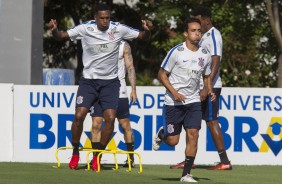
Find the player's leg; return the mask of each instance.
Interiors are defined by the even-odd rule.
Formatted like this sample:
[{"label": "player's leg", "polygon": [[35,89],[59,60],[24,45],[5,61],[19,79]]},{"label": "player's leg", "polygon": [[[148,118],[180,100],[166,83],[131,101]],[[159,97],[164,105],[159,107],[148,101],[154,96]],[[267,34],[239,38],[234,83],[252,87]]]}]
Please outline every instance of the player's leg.
[{"label": "player's leg", "polygon": [[[130,124],[130,121],[129,116],[130,118],[129,109],[129,102],[128,98],[119,98],[117,113],[117,119],[118,117],[119,124],[123,130],[124,134],[124,139],[127,149],[127,151],[134,151],[134,136],[133,131]],[[125,165],[124,163],[123,167],[128,167],[128,163],[130,163],[132,167],[133,165],[134,167],[134,154],[130,154],[130,161],[126,160]]]},{"label": "player's leg", "polygon": [[[118,119],[119,123],[121,126],[124,132],[124,138],[127,149],[127,151],[129,151],[133,152],[134,150],[134,135],[132,129],[130,125],[130,121],[129,118],[126,118],[122,119]],[[130,161],[126,160],[125,165],[124,163],[123,167],[128,167],[129,162],[133,168],[134,166],[134,154],[129,154],[130,158]]]},{"label": "player's leg", "polygon": [[191,172],[191,171],[196,155],[197,151],[197,147],[199,134],[199,130],[194,128],[186,128],[186,135],[188,138],[188,140],[186,140],[185,159],[184,165],[182,173],[182,177],[181,177],[180,181],[191,182],[198,182],[192,177]]},{"label": "player's leg", "polygon": [[[103,115],[105,124],[101,131],[100,150],[104,150],[110,139],[114,129],[114,125],[116,114],[116,110],[118,106],[119,89],[120,85],[118,78],[114,78],[116,79],[106,80],[100,80],[100,86],[103,86],[100,88],[99,95],[99,103],[100,103],[103,110]],[[97,163],[100,161],[98,161],[95,156],[94,161],[96,161],[92,163],[92,167],[93,171],[98,169]]]},{"label": "player's leg", "polygon": [[203,118],[206,122],[208,128],[211,134],[214,143],[217,149],[220,159],[220,163],[214,167],[210,168],[210,169],[214,170],[215,169],[224,170],[228,170],[232,169],[232,167],[228,158],[225,148],[224,144],[224,140],[220,126],[218,121],[219,105],[219,97],[221,92],[221,88],[214,88],[213,91],[216,95],[218,97],[215,102],[211,102],[209,98],[203,102]]},{"label": "player's leg", "polygon": [[100,143],[101,135],[101,128],[103,120],[103,118],[102,117],[98,117],[92,116],[92,123],[91,138],[92,147],[93,149],[97,149],[99,147],[93,145],[96,145],[94,144]]},{"label": "player's leg", "polygon": [[185,162],[182,174],[182,179],[181,177],[180,181],[191,182],[197,182],[193,178],[191,174],[191,170],[196,156],[198,144],[199,131],[201,127],[201,120],[202,116],[201,105],[200,101],[195,103],[185,105],[187,112],[185,117],[183,126],[184,126],[186,133],[186,141],[185,158]]},{"label": "player's leg", "polygon": [[79,82],[79,87],[77,92],[76,103],[75,115],[74,120],[71,127],[72,137],[73,155],[69,164],[70,169],[75,169],[78,167],[79,155],[79,151],[80,139],[83,129],[83,123],[86,116],[89,111],[91,104],[97,97],[98,96],[92,84],[92,80],[90,79],[86,79],[82,78]]},{"label": "player's leg", "polygon": [[[98,100],[97,103],[96,101],[92,107],[91,107],[90,111],[90,115],[92,118],[92,123],[91,140],[92,148],[95,149],[99,149],[100,147],[101,132],[101,128],[103,120],[103,115],[102,108]],[[94,153],[93,153],[94,155],[96,154]]]},{"label": "player's leg", "polygon": [[164,142],[170,146],[174,146],[178,144],[180,135],[182,128],[182,121],[185,117],[184,106],[169,106],[165,105],[163,109],[163,116],[164,126],[160,127],[157,133],[154,137],[153,142],[153,150],[157,151],[159,148],[162,142]]}]

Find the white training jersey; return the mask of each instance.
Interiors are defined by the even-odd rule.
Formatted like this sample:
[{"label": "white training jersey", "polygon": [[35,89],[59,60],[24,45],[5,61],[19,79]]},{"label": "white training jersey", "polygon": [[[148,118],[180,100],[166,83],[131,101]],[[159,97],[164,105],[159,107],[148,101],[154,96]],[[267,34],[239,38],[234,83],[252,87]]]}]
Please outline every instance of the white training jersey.
[{"label": "white training jersey", "polygon": [[140,31],[116,22],[110,22],[108,30],[104,31],[98,30],[97,25],[95,20],[92,20],[79,25],[72,28],[67,31],[70,38],[73,41],[77,39],[81,39],[83,51],[83,63],[84,67],[83,72],[83,77],[87,79],[112,79],[118,76],[118,69],[117,65],[119,48],[120,42],[123,39],[130,40],[138,37]]},{"label": "white training jersey", "polygon": [[200,102],[199,89],[200,91],[200,80],[202,75],[209,75],[211,72],[210,68],[211,62],[211,57],[209,53],[205,49],[200,47],[196,52],[192,51],[188,49],[185,42],[176,46],[170,50],[165,58],[162,63],[161,67],[165,70],[170,73],[168,78],[172,86],[176,90],[185,97],[185,102],[179,102],[174,100],[174,96],[167,90],[165,96],[165,105],[180,105],[192,103],[196,102]]},{"label": "white training jersey", "polygon": [[120,89],[119,98],[128,98],[126,86],[126,79],[125,81],[126,73],[126,68],[124,58],[124,54],[123,56],[125,41],[121,41],[119,49],[118,64],[118,77],[120,81],[121,87],[120,85]]},{"label": "white training jersey", "polygon": [[[211,56],[220,56],[220,61],[222,57],[222,51],[223,45],[221,33],[214,27],[211,28],[211,29],[204,34],[203,35],[200,42],[200,46],[204,48],[209,52]],[[220,76],[220,70],[218,70],[218,71],[212,82],[212,87],[215,88],[222,88],[222,82]],[[203,86],[203,82],[201,79],[201,89]]]}]

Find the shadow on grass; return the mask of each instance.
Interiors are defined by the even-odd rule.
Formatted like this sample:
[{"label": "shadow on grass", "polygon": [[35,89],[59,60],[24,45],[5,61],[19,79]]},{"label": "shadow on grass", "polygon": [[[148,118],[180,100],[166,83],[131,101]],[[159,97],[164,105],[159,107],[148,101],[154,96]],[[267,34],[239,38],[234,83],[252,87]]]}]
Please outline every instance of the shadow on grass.
[{"label": "shadow on grass", "polygon": [[[156,180],[173,181],[180,181],[180,178],[158,178]],[[204,181],[202,180],[209,181],[211,180],[209,178],[205,178],[193,177],[195,180],[200,181]]]},{"label": "shadow on grass", "polygon": [[193,169],[208,169],[212,167],[213,166],[207,165],[195,165],[197,166]]},{"label": "shadow on grass", "polygon": [[[103,170],[111,170],[115,169],[116,165],[115,167],[115,164],[102,164],[100,169]],[[80,166],[75,170],[82,170],[83,168],[83,170],[87,169],[87,164],[85,164]],[[123,168],[123,165],[120,165],[119,163],[118,168],[119,169]],[[91,168],[91,162],[90,164],[90,170]]]}]

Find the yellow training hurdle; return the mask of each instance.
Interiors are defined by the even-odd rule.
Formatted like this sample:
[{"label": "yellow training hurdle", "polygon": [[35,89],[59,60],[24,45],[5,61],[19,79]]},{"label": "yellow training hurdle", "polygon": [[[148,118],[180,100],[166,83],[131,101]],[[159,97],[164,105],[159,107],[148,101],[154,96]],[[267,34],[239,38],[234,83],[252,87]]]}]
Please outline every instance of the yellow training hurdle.
[{"label": "yellow training hurdle", "polygon": [[[98,150],[90,148],[81,148],[83,147],[79,148],[79,151],[88,151],[87,155],[86,156],[87,166],[87,170],[90,170],[90,161],[89,157],[90,153],[96,152],[100,152],[97,156],[98,158],[96,159],[100,159],[100,156],[103,154],[112,154],[114,155],[115,169],[116,170],[118,169],[118,165],[116,155],[119,154],[126,154],[127,156],[127,160],[130,160],[130,158],[129,154],[134,154],[138,156],[139,166],[139,172],[137,173],[142,173],[142,168],[141,157],[139,153],[131,151],[126,151],[114,149],[115,150]],[[60,164],[59,153],[60,150],[73,149],[73,147],[61,147],[56,150],[56,153],[57,167],[60,168],[61,162]],[[128,171],[131,172],[132,168],[131,169],[131,164],[128,164]],[[98,171],[96,172],[100,172],[100,162],[98,162]]]}]

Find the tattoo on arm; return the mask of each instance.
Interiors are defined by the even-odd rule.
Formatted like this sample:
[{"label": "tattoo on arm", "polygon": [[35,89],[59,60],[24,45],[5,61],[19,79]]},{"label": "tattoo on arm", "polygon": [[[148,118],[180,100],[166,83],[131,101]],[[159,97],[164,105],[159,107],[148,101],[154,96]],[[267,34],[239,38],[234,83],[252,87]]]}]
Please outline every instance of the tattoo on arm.
[{"label": "tattoo on arm", "polygon": [[126,69],[127,69],[128,77],[129,82],[132,88],[132,89],[136,89],[136,75],[134,66],[133,61],[133,59],[130,46],[128,43],[125,43],[124,50],[124,58]]}]

